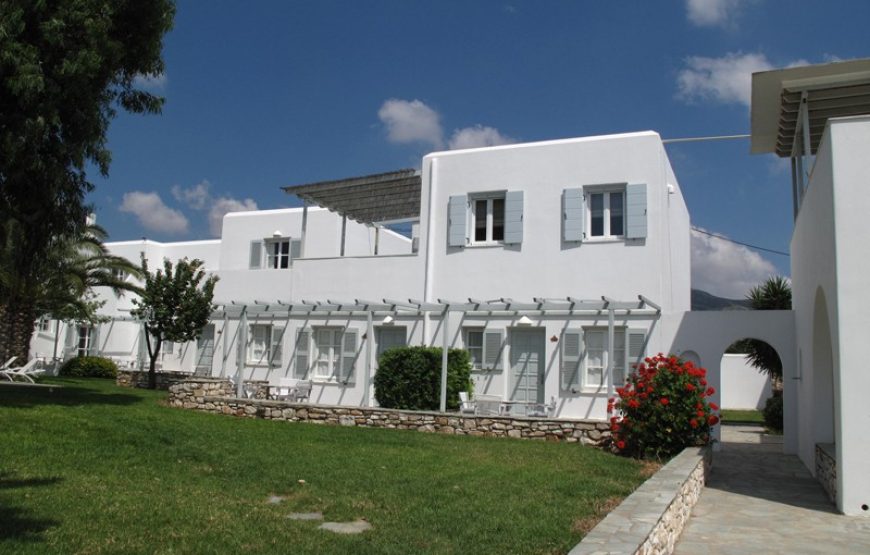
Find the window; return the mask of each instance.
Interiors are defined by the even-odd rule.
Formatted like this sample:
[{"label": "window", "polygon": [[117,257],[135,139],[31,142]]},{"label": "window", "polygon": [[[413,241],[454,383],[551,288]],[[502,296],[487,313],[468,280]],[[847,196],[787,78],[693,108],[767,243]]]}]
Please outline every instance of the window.
[{"label": "window", "polygon": [[381,355],[389,349],[397,347],[402,347],[407,345],[407,329],[404,327],[394,327],[380,327],[376,328],[377,346],[376,358],[380,360]]},{"label": "window", "polygon": [[247,363],[250,365],[281,365],[282,336],[284,331],[282,327],[265,324],[253,324],[249,326],[249,331],[247,355]]},{"label": "window", "polygon": [[266,241],[266,268],[275,269],[287,269],[290,265],[290,239],[271,240]]},{"label": "window", "polygon": [[113,278],[119,281],[126,281],[128,274],[123,269],[114,268],[111,270]]},{"label": "window", "polygon": [[175,348],[175,343],[171,341],[163,340],[161,348],[161,359],[171,358],[174,354]]},{"label": "window", "polygon": [[587,233],[589,238],[622,238],[625,234],[625,189],[621,187],[617,189],[606,190],[594,189],[587,194],[588,218],[588,224]]},{"label": "window", "polygon": [[50,333],[52,330],[52,321],[46,317],[42,317],[37,322],[37,331],[45,333]]},{"label": "window", "polygon": [[86,356],[90,354],[92,335],[91,327],[82,325],[84,326],[78,326],[78,339],[76,349],[77,356]]},{"label": "window", "polygon": [[[599,388],[607,384],[607,367],[609,350],[607,329],[587,329],[585,333],[586,353],[583,380],[583,386],[587,388]],[[615,387],[620,387],[624,384],[626,373],[626,337],[624,328],[614,329],[614,356],[613,375]]]},{"label": "window", "polygon": [[503,192],[489,195],[471,197],[472,244],[484,244],[502,242],[505,238],[505,196]]},{"label": "window", "polygon": [[342,340],[343,330],[340,328],[320,328],[315,330],[314,337],[314,363],[313,374],[315,378],[331,380],[332,379],[338,379],[340,372]]},{"label": "window", "polygon": [[473,369],[478,370],[483,368],[483,329],[478,330],[466,329],[465,334],[465,343],[466,349],[469,353]]}]

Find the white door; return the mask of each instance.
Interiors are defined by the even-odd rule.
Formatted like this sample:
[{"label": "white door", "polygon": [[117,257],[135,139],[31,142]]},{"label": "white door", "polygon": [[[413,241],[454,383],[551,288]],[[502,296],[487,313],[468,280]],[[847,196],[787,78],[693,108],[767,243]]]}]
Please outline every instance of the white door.
[{"label": "white door", "polygon": [[195,375],[210,375],[212,368],[214,352],[214,345],[215,325],[209,324],[203,328],[202,333],[197,341],[195,371]]},{"label": "white door", "polygon": [[532,329],[526,330],[512,329],[510,333],[510,358],[511,366],[510,401],[533,403],[543,403],[544,397],[543,385],[544,373],[544,363],[545,329]]}]

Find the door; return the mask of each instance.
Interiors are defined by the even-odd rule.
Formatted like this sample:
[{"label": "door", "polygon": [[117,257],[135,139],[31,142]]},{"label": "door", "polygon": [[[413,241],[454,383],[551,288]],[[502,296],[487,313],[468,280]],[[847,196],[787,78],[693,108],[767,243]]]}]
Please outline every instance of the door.
[{"label": "door", "polygon": [[545,363],[544,359],[545,337],[545,329],[512,329],[510,333],[510,345],[511,378],[510,401],[533,403],[543,403],[544,399],[543,383]]},{"label": "door", "polygon": [[197,340],[196,353],[195,375],[210,375],[212,368],[214,352],[214,344],[215,328],[214,324],[209,324],[204,327],[200,336]]},{"label": "door", "polygon": [[389,349],[396,347],[401,347],[407,344],[406,335],[407,337],[407,331],[405,327],[394,327],[380,327],[376,328],[377,336],[377,360],[379,360],[382,354]]}]

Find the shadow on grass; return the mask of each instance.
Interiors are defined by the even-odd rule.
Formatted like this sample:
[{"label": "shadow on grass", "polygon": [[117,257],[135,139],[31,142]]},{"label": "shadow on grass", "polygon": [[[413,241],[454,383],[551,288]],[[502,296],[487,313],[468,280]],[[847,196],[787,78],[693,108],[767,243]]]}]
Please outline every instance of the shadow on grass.
[{"label": "shadow on grass", "polygon": [[30,408],[35,406],[46,405],[77,406],[92,404],[115,405],[123,406],[135,404],[143,401],[143,397],[128,393],[108,393],[79,384],[63,384],[63,387],[50,388],[21,386],[17,387],[0,387],[0,405],[12,408]]},{"label": "shadow on grass", "polygon": [[[43,532],[60,524],[59,520],[44,518],[39,518],[32,515],[30,510],[26,508],[9,506],[0,498],[0,541],[9,540],[27,541],[28,542],[41,541]],[[63,480],[58,477],[17,479],[7,472],[1,472],[0,477],[0,490],[7,489],[55,485]]]}]

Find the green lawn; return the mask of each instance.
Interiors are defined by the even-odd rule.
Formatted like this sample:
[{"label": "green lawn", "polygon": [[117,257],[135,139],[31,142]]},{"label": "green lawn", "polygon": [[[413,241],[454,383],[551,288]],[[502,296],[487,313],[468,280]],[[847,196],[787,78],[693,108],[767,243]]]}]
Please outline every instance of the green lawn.
[{"label": "green lawn", "polygon": [[762,411],[756,410],[722,409],[720,413],[722,422],[726,424],[742,423],[763,424],[764,423]]},{"label": "green lawn", "polygon": [[[0,387],[0,553],[466,553],[561,553],[571,549],[602,508],[630,492],[644,480],[642,464],[576,445],[449,436],[404,431],[335,427],[241,419],[167,408],[162,403],[164,393],[117,388],[112,382],[97,380],[55,380],[67,387],[53,391]],[[317,529],[317,523],[286,519],[287,513],[321,511],[331,522],[366,518],[374,529],[359,536],[341,536]],[[281,504],[268,504],[270,494],[287,497]]]}]

